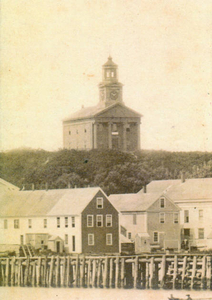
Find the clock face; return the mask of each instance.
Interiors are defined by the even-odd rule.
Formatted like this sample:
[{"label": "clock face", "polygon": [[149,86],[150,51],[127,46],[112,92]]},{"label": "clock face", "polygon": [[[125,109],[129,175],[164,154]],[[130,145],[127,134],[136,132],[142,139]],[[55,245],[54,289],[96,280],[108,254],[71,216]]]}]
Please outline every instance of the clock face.
[{"label": "clock face", "polygon": [[110,92],[110,96],[111,100],[116,100],[118,97],[118,91],[117,90],[113,90]]}]

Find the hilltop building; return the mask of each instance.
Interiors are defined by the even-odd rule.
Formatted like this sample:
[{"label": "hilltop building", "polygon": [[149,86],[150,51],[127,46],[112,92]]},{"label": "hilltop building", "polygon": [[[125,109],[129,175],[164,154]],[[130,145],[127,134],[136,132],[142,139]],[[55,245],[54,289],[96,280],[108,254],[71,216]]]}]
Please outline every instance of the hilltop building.
[{"label": "hilltop building", "polygon": [[111,57],[109,56],[108,61],[102,66],[102,81],[99,85],[99,102],[96,106],[92,107],[83,108],[67,118],[63,120],[63,147],[69,149],[79,149],[83,150],[88,149],[111,149],[125,151],[134,151],[140,149],[140,120],[142,115],[125,106],[123,100],[123,91],[122,93],[123,85],[118,80],[118,66],[113,62]]}]

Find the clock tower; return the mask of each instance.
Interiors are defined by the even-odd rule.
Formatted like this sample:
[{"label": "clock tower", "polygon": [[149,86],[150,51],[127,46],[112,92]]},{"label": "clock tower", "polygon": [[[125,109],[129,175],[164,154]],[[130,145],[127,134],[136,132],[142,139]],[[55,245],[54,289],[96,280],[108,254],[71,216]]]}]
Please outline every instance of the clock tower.
[{"label": "clock tower", "polygon": [[123,85],[122,84],[118,82],[118,65],[113,62],[111,57],[109,56],[107,61],[102,67],[102,81],[99,85],[99,97],[100,99],[99,104],[104,107],[106,107],[118,102],[123,104],[122,95],[122,89]]}]

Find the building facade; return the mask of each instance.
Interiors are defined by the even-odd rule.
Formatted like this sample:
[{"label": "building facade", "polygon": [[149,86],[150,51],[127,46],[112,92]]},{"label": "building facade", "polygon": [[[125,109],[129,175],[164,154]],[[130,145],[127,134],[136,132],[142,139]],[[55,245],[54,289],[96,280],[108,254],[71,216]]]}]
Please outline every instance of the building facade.
[{"label": "building facade", "polygon": [[[208,249],[212,249],[212,224],[211,220],[212,210],[212,178],[207,178],[185,179],[183,175],[181,180],[159,180],[153,181],[147,185],[146,189],[148,193],[162,193],[180,207],[181,241],[181,247],[186,249],[190,249],[192,247],[202,250]],[[143,194],[144,190],[142,189],[138,194]]]},{"label": "building facade", "polygon": [[109,57],[107,62],[102,66],[102,81],[99,85],[99,102],[97,106],[84,108],[63,120],[63,147],[69,149],[78,149],[83,150],[88,149],[111,149],[125,151],[134,151],[140,149],[140,124],[141,114],[140,114],[125,106],[123,100],[123,91],[122,93],[123,85],[118,80],[118,66],[113,62],[111,57]]},{"label": "building facade", "polygon": [[[55,252],[78,253],[103,253],[119,253],[119,236],[118,213],[116,209],[112,206],[104,192],[99,188],[77,188],[75,189],[46,190],[24,191],[18,191],[15,193],[4,193],[0,200],[0,245],[24,245],[29,244],[36,249],[48,248]],[[90,226],[89,219],[92,215],[92,226]]]},{"label": "building facade", "polygon": [[[144,245],[137,251],[144,252],[150,252],[152,248],[165,249],[171,248],[180,250],[180,208],[167,197],[164,195],[144,193],[142,194],[134,194],[110,195],[109,198],[114,207],[120,212],[120,233],[133,242],[137,243],[140,237],[140,243]],[[134,248],[138,248],[136,244]]]}]

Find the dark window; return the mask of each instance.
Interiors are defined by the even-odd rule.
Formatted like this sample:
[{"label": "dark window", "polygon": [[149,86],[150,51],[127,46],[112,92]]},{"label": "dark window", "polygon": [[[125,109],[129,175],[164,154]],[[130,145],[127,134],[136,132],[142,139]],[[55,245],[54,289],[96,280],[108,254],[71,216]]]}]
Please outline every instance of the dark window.
[{"label": "dark window", "polygon": [[97,207],[98,209],[102,209],[103,207],[103,198],[102,197],[98,197],[97,200]]},{"label": "dark window", "polygon": [[165,206],[165,198],[161,198],[160,201],[160,208],[164,208]]},{"label": "dark window", "polygon": [[60,217],[57,217],[57,228],[60,228]]},{"label": "dark window", "polygon": [[189,223],[189,210],[185,210],[184,213],[184,223]]},{"label": "dark window", "polygon": [[159,222],[161,223],[165,223],[165,213],[160,213],[159,218]]},{"label": "dark window", "polygon": [[154,237],[154,242],[158,242],[158,232],[154,232],[154,236],[153,239]]},{"label": "dark window", "polygon": [[15,229],[19,229],[19,219],[14,219],[14,227]]},{"label": "dark window", "polygon": [[76,247],[75,246],[75,236],[72,236],[72,251],[75,251]]},{"label": "dark window", "polygon": [[28,228],[32,228],[32,219],[28,219]]},{"label": "dark window", "polygon": [[106,215],[106,227],[112,227],[112,215]]},{"label": "dark window", "polygon": [[72,217],[72,227],[75,227],[75,217]]},{"label": "dark window", "polygon": [[103,215],[97,215],[96,218],[96,226],[98,227],[102,227],[103,225]]},{"label": "dark window", "polygon": [[68,217],[65,217],[65,226],[67,229],[68,225]]},{"label": "dark window", "polygon": [[199,228],[198,231],[198,239],[204,239],[204,228]]},{"label": "dark window", "polygon": [[47,228],[47,219],[44,219],[44,228]]}]

